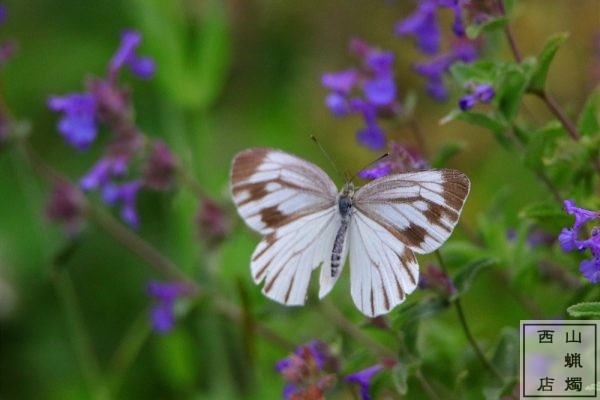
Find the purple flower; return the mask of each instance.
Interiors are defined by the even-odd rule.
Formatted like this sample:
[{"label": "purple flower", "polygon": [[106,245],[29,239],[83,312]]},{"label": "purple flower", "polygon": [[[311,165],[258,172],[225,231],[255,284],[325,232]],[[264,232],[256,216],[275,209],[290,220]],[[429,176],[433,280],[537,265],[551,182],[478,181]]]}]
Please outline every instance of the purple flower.
[{"label": "purple flower", "polygon": [[567,228],[563,228],[558,238],[560,244],[563,251],[568,252],[575,250],[577,247],[576,242],[576,238],[574,230]]},{"label": "purple flower", "polygon": [[428,288],[445,297],[449,297],[456,293],[457,290],[451,278],[441,269],[431,264],[428,264],[425,270],[419,277],[419,287],[422,289]]},{"label": "purple flower", "polygon": [[564,203],[565,209],[569,215],[575,215],[575,223],[573,229],[577,230],[587,222],[593,219],[596,219],[600,217],[600,213],[576,207],[575,201],[571,200],[565,200]]},{"label": "purple flower", "polygon": [[410,36],[414,37],[416,45],[424,54],[431,55],[438,53],[439,49],[441,36],[437,13],[439,8],[449,8],[453,11],[454,17],[452,28],[454,34],[458,37],[464,37],[465,31],[462,15],[462,8],[459,0],[421,0],[415,12],[405,19],[397,23],[394,29],[396,35],[401,36]]},{"label": "purple flower", "polygon": [[488,84],[481,84],[476,86],[472,89],[472,93],[462,97],[459,101],[459,106],[461,110],[465,111],[470,109],[479,103],[488,103],[492,100],[495,95],[495,92],[492,86]]},{"label": "purple flower", "polygon": [[345,95],[349,94],[358,82],[359,78],[359,75],[357,71],[353,69],[352,69],[331,73],[327,73],[323,74],[321,81],[322,85],[326,88],[338,93]]},{"label": "purple flower", "polygon": [[151,318],[153,329],[159,333],[164,334],[168,332],[173,328],[175,319],[173,308],[177,299],[182,296],[187,294],[188,290],[185,284],[181,282],[169,282],[165,283],[156,281],[150,281],[147,286],[147,291],[148,295],[154,298],[156,302],[151,311]]},{"label": "purple flower", "polygon": [[396,86],[394,80],[390,77],[385,77],[383,78],[375,78],[365,83],[363,89],[366,99],[372,104],[376,106],[385,106],[393,102],[396,97]]},{"label": "purple flower", "polygon": [[103,198],[106,203],[111,205],[118,204],[121,206],[121,219],[134,228],[139,226],[139,219],[135,205],[137,194],[141,187],[141,183],[138,181],[133,181],[120,185],[108,184],[103,187],[102,194]]},{"label": "purple flower", "polygon": [[376,179],[390,174],[391,173],[399,173],[425,169],[430,168],[425,160],[415,149],[400,145],[393,141],[390,144],[390,148],[389,155],[375,163],[374,167],[360,171],[358,176],[364,179]]},{"label": "purple flower", "polygon": [[110,179],[110,175],[113,167],[112,164],[112,160],[109,158],[103,158],[92,167],[92,168],[80,181],[80,185],[83,190],[88,191],[94,190],[102,186]]},{"label": "purple flower", "polygon": [[177,161],[175,157],[164,142],[158,140],[153,143],[152,152],[146,163],[144,170],[144,185],[156,190],[168,190],[173,184],[176,172],[177,165]]},{"label": "purple flower", "polygon": [[457,37],[461,37],[465,36],[465,31],[464,24],[462,16],[462,7],[461,0],[438,0],[438,4],[442,7],[444,7],[452,9],[454,16],[452,27],[452,31]]},{"label": "purple flower", "polygon": [[448,71],[451,66],[457,61],[472,62],[476,56],[476,50],[473,43],[466,41],[459,41],[453,46],[452,50],[427,61],[414,64],[413,68],[418,74],[429,80],[426,88],[429,95],[434,99],[440,101],[446,100],[448,96],[447,90],[444,85],[443,80],[444,73]]},{"label": "purple flower", "polygon": [[152,60],[137,55],[136,51],[141,42],[141,35],[134,31],[127,31],[123,34],[121,43],[113,58],[109,62],[107,76],[100,78],[93,77],[87,81],[87,92],[59,97],[52,97],[47,101],[50,109],[64,113],[58,124],[58,130],[71,145],[79,149],[85,149],[91,145],[95,139],[100,126],[106,126],[114,136],[107,146],[103,155],[80,181],[81,188],[86,191],[99,190],[105,203],[119,206],[121,218],[132,227],[136,227],[140,224],[135,204],[137,194],[143,186],[162,191],[169,186],[175,172],[175,159],[164,144],[156,142],[147,163],[141,163],[142,167],[133,173],[129,171],[130,164],[136,166],[140,164],[131,162],[141,157],[143,161],[146,140],[143,134],[136,125],[129,90],[121,86],[117,80],[118,74],[123,67],[128,66],[138,77],[149,78],[154,73],[154,64]]},{"label": "purple flower", "polygon": [[346,116],[351,112],[350,105],[348,99],[341,94],[336,92],[331,92],[326,98],[326,106],[331,110],[332,114],[336,117],[342,117]]},{"label": "purple flower", "polygon": [[3,24],[5,21],[8,13],[7,10],[6,6],[4,4],[0,4],[0,24]]},{"label": "purple flower", "polygon": [[[16,51],[18,46],[16,41],[12,40],[8,40],[0,43],[0,66],[4,65],[12,56]],[[8,14],[6,6],[4,4],[0,4],[0,26],[4,23]]]},{"label": "purple flower", "polygon": [[580,271],[584,277],[588,279],[592,283],[600,283],[600,254],[596,254],[592,260],[583,260],[580,265]]},{"label": "purple flower", "polygon": [[440,29],[438,24],[437,11],[437,6],[435,0],[424,0],[419,3],[416,11],[408,17],[396,24],[394,30],[397,36],[413,36],[417,46],[422,52],[429,55],[433,55],[439,51],[440,37]]},{"label": "purple flower", "polygon": [[324,343],[320,341],[315,340],[297,348],[295,352],[288,357],[277,362],[275,368],[284,378],[286,382],[283,392],[284,399],[298,399],[302,398],[319,399],[324,398],[323,394],[334,382],[335,377],[334,373],[338,370],[337,360],[331,353],[328,346]]},{"label": "purple flower", "polygon": [[587,239],[579,240],[581,227],[587,222],[594,219],[600,219],[600,213],[577,207],[573,200],[565,200],[564,204],[567,213],[575,216],[575,221],[572,228],[563,228],[558,238],[563,251],[568,252],[576,249],[582,251],[589,249],[593,258],[584,260],[580,264],[580,271],[586,279],[593,283],[600,283],[600,227],[593,227],[591,236]]},{"label": "purple flower", "polygon": [[63,117],[59,120],[58,129],[61,134],[70,145],[80,150],[87,149],[95,139],[97,134],[96,115],[96,101],[94,97],[86,93],[81,94],[72,94],[61,97],[55,96],[49,98],[48,102],[48,106],[51,110],[64,113]]},{"label": "purple flower", "polygon": [[380,162],[374,167],[369,169],[361,170],[358,174],[359,177],[363,179],[367,179],[371,180],[380,178],[381,177],[389,175],[392,171],[392,167],[391,163],[387,162]]},{"label": "purple flower", "polygon": [[121,40],[121,45],[109,63],[109,76],[115,76],[124,65],[127,65],[134,74],[143,79],[147,79],[153,76],[155,69],[155,65],[152,59],[145,57],[140,57],[135,53],[141,42],[141,36],[139,32],[128,30],[123,33]]},{"label": "purple flower", "polygon": [[231,227],[231,222],[229,216],[221,205],[209,198],[202,199],[196,218],[196,223],[197,225],[199,238],[205,242],[210,247],[214,247],[218,244],[221,243],[230,231]]},{"label": "purple flower", "polygon": [[383,367],[380,363],[370,367],[352,374],[346,376],[345,380],[349,382],[356,383],[360,385],[361,393],[361,400],[371,400],[371,397],[369,393],[369,390],[372,380],[377,373],[383,369]]},{"label": "purple flower", "polygon": [[353,68],[331,73],[324,73],[321,79],[322,85],[330,91],[326,98],[326,105],[335,117],[343,117],[353,114],[362,114],[366,125],[357,132],[357,140],[363,145],[374,150],[378,150],[384,147],[386,139],[384,132],[378,123],[377,118],[392,117],[398,113],[400,109],[397,99],[397,89],[393,74],[394,57],[393,53],[373,48],[360,39],[352,39],[349,45],[350,51],[360,59],[361,63],[359,68]]},{"label": "purple flower", "polygon": [[64,226],[68,233],[75,234],[80,228],[83,220],[84,204],[84,198],[82,194],[76,187],[65,181],[60,181],[55,184],[46,206],[46,214],[51,221],[59,223]]},{"label": "purple flower", "polygon": [[377,124],[371,123],[356,133],[357,139],[359,143],[368,148],[374,150],[379,150],[385,147],[385,134]]}]

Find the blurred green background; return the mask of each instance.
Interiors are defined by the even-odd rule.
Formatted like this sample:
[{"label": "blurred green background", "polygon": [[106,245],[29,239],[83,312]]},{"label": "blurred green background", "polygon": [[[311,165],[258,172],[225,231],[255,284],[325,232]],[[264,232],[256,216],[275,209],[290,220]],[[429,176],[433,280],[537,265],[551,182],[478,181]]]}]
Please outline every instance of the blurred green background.
[{"label": "blurred green background", "polygon": [[[6,0],[9,16],[0,29],[0,40],[12,38],[19,42],[18,52],[0,72],[2,93],[15,117],[31,124],[31,143],[48,163],[76,181],[100,155],[107,133],[89,152],[75,152],[65,144],[55,129],[57,118],[46,107],[47,96],[82,91],[85,77],[103,74],[125,28],[139,29],[145,37],[140,53],[152,56],[158,63],[158,76],[150,81],[130,80],[139,126],[152,138],[163,138],[182,158],[206,192],[232,209],[227,192],[228,169],[234,153],[251,146],[278,147],[315,162],[336,177],[308,135],[316,135],[340,168],[355,172],[378,155],[359,147],[353,136],[361,123],[360,118],[334,119],[324,106],[325,89],[320,86],[321,73],[345,68],[356,62],[347,53],[347,41],[355,35],[396,53],[398,85],[402,94],[415,89],[419,95],[417,118],[432,153],[446,142],[462,142],[466,147],[449,165],[468,174],[474,186],[464,212],[464,225],[476,231],[481,225],[490,237],[503,237],[507,228],[522,226],[517,212],[530,202],[550,197],[544,187],[510,154],[499,147],[488,134],[458,121],[441,127],[438,120],[457,104],[455,98],[440,105],[423,96],[423,81],[410,71],[410,63],[421,58],[409,41],[392,36],[393,24],[413,10],[413,2],[348,0],[285,2],[274,0],[139,1]],[[89,224],[64,264],[53,262],[69,242],[62,229],[49,223],[43,212],[49,184],[39,179],[17,148],[0,151],[0,399],[47,399],[130,398],[264,399],[279,398],[283,384],[272,364],[289,353],[215,311],[211,299],[184,303],[179,311],[183,316],[172,334],[162,337],[149,331],[147,316],[150,301],[145,292],[146,281],[159,278],[138,258],[104,232]],[[249,276],[249,257],[259,237],[240,224],[216,251],[198,242],[193,221],[198,199],[184,189],[174,194],[144,193],[137,199],[142,223],[139,234],[171,258],[185,273],[206,284],[296,345],[317,338],[333,343],[344,357],[367,361],[355,364],[357,369],[374,363],[359,347],[350,347],[319,307],[314,286],[305,308],[285,308],[264,298]],[[568,112],[579,110],[589,91],[598,83],[600,4],[597,0],[529,0],[518,3],[513,29],[523,54],[535,54],[550,33],[568,31],[570,36],[550,70],[549,89]],[[509,292],[497,289],[499,276],[492,272],[484,274],[464,301],[475,335],[484,343],[492,343],[503,326],[514,327],[530,314]],[[452,312],[425,321],[420,344],[431,375],[451,386],[460,364],[474,356],[463,352],[466,342]],[[514,291],[525,289],[546,317],[563,313],[553,296],[563,289],[554,283],[540,284],[530,259],[522,260],[511,244],[499,238],[496,252],[504,269],[519,268],[525,278],[514,284]],[[359,323],[363,320],[350,301],[348,279],[344,276],[330,296],[348,318]],[[526,98],[523,118],[543,122],[549,113],[536,98]],[[130,365],[114,357],[125,336],[132,355]],[[415,140],[408,128],[399,128],[389,136],[407,145]],[[97,380],[109,377],[118,381],[118,391],[107,395]],[[498,41],[497,57],[511,57],[504,43]],[[339,391],[336,398],[351,398],[350,392]]]}]

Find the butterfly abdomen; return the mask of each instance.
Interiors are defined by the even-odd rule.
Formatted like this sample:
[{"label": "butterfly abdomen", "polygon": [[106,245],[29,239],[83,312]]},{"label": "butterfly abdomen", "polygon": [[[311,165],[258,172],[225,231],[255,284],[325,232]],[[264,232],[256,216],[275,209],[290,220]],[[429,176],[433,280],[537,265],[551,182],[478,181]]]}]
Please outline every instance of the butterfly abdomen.
[{"label": "butterfly abdomen", "polygon": [[343,249],[351,213],[352,211],[352,200],[350,196],[342,195],[338,201],[338,208],[342,218],[342,222],[334,240],[334,245],[332,250],[331,263],[331,276],[333,277],[337,276],[338,271],[341,261],[341,257]]},{"label": "butterfly abdomen", "polygon": [[346,236],[348,225],[349,219],[343,219],[340,227],[336,235],[332,252],[331,261],[331,276],[333,277],[337,276],[337,275],[341,260],[341,256]]}]

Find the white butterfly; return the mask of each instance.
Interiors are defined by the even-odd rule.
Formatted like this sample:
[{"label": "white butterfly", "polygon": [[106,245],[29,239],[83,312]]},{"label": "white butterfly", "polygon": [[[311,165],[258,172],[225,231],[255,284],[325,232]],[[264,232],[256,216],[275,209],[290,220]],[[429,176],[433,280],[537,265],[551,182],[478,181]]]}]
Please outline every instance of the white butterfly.
[{"label": "white butterfly", "polygon": [[448,169],[423,171],[390,175],[374,180],[359,188],[355,188],[352,182],[347,182],[339,193],[328,175],[314,164],[279,150],[262,148],[253,148],[241,152],[234,157],[230,176],[232,196],[239,213],[249,227],[263,235],[251,258],[251,271],[256,284],[265,281],[262,291],[269,298],[287,305],[304,305],[312,270],[321,265],[319,298],[328,294],[337,280],[350,252],[351,295],[356,306],[365,315],[372,317],[386,313],[403,301],[416,287],[419,275],[418,264],[413,252],[421,254],[434,251],[447,240],[457,222],[470,188],[469,179],[463,173]]}]

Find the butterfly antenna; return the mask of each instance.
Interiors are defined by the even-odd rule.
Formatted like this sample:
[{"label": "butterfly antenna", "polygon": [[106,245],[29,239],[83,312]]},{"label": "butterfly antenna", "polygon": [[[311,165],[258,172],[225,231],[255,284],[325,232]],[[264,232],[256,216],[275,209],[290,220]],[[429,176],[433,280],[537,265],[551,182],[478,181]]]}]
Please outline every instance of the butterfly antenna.
[{"label": "butterfly antenna", "polygon": [[391,153],[387,152],[386,153],[380,156],[376,159],[370,162],[360,169],[352,176],[352,180],[357,177],[358,173],[359,173],[368,167],[389,156],[390,154]]},{"label": "butterfly antenna", "polygon": [[314,135],[310,135],[311,140],[317,145],[323,154],[327,159],[329,162],[333,167],[337,174],[343,178],[343,179],[347,180],[347,177],[344,176],[337,167],[333,160],[326,151]]}]

